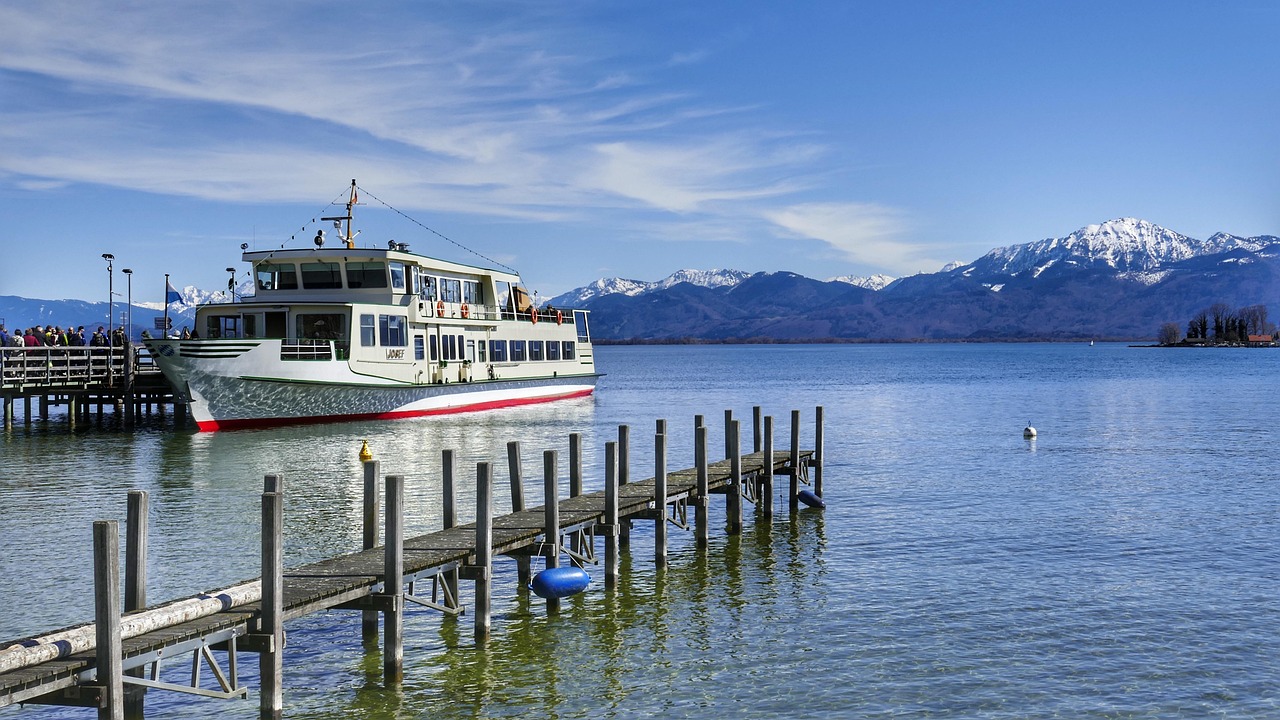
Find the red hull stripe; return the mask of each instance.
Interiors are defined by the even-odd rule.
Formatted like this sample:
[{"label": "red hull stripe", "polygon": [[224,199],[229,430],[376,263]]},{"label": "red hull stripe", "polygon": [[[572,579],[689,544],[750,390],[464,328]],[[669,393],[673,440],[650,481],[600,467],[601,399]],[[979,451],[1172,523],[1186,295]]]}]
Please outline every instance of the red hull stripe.
[{"label": "red hull stripe", "polygon": [[452,407],[423,410],[360,414],[347,414],[286,418],[265,418],[216,420],[197,422],[199,432],[269,427],[288,425],[328,423],[361,420],[384,420],[479,411],[541,403],[588,396],[593,393],[593,388],[569,393],[550,396],[493,401]]}]

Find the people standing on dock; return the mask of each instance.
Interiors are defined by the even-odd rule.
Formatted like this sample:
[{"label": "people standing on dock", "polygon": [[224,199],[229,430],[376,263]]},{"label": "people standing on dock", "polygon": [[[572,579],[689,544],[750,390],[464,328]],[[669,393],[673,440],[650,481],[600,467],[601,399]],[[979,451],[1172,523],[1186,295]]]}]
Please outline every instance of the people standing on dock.
[{"label": "people standing on dock", "polygon": [[89,344],[93,347],[107,347],[108,341],[103,326],[99,326],[92,336]]},{"label": "people standing on dock", "polygon": [[85,345],[84,326],[80,325],[78,330],[68,332],[68,342],[69,346],[77,347],[81,347]]},{"label": "people standing on dock", "polygon": [[24,343],[26,347],[40,347],[43,343],[36,336],[39,326],[35,328],[28,328],[24,337]]},{"label": "people standing on dock", "polygon": [[0,324],[0,347],[8,347],[10,344],[10,336],[6,329],[5,325]]}]

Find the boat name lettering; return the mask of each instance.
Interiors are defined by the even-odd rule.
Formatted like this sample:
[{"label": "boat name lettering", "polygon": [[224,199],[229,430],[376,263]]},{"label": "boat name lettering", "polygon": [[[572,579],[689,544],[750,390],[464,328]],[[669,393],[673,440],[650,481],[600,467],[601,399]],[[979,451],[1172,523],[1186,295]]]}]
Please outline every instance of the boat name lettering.
[{"label": "boat name lettering", "polygon": [[403,359],[405,353],[404,349],[388,349],[386,352],[386,359]]}]

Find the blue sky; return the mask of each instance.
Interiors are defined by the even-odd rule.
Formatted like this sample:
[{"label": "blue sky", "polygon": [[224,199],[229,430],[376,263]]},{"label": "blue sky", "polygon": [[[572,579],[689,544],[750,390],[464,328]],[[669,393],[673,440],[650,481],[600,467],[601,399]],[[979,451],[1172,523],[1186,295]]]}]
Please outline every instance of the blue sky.
[{"label": "blue sky", "polygon": [[483,262],[385,208],[380,200],[446,237],[517,269],[544,298],[610,275],[653,281],[680,269],[788,270],[813,277],[931,272],[952,260],[970,261],[994,247],[1065,235],[1085,225],[1133,215],[1200,239],[1220,230],[1240,235],[1279,234],[1280,5],[1273,2],[720,2],[310,2],[120,2],[0,0],[0,204],[4,215],[0,295],[100,300],[106,297],[105,251],[135,272],[134,300],[161,301],[164,272],[179,286],[225,287],[227,266],[244,272],[239,247],[305,246],[354,177],[365,191],[357,218],[361,243],[409,242],[413,250],[454,260]]}]

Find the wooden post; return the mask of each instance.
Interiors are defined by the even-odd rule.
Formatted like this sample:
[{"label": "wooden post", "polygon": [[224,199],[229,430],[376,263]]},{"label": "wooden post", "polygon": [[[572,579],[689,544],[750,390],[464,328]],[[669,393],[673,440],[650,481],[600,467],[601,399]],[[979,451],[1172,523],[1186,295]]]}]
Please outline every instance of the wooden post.
[{"label": "wooden post", "polygon": [[605,589],[616,588],[619,571],[618,501],[617,447],[615,442],[607,442],[605,453],[605,506],[604,510],[605,578]]},{"label": "wooden post", "polygon": [[[455,480],[457,463],[455,450],[445,448],[442,452],[442,475],[443,509],[442,528],[447,530],[457,526],[457,493]],[[443,573],[443,581],[449,590],[449,596],[457,600],[459,587],[459,574],[456,567]]]},{"label": "wooden post", "polygon": [[753,453],[761,452],[762,448],[762,411],[761,406],[753,406]]},{"label": "wooden post", "polygon": [[664,419],[656,419],[656,434],[667,435],[667,421]]},{"label": "wooden post", "polygon": [[124,347],[124,366],[123,370],[124,376],[124,426],[132,429],[140,413],[134,389],[134,355],[137,351],[131,343]]},{"label": "wooden post", "polygon": [[[260,716],[274,720],[282,717],[283,707],[283,498],[282,492],[264,492],[262,496],[262,580],[261,633],[267,636],[266,647],[260,654],[260,673],[261,679]],[[267,475],[268,481],[279,476]]]},{"label": "wooden post", "polygon": [[280,474],[266,474],[264,477],[264,493],[283,493],[283,476]]},{"label": "wooden post", "polygon": [[[146,572],[148,521],[148,495],[146,491],[133,490],[128,492],[126,523],[126,552],[124,602],[124,611],[128,613],[146,608]],[[143,718],[145,688],[132,685],[125,689],[124,708],[125,716],[133,718]],[[139,667],[126,671],[127,676],[144,677],[144,668]]]},{"label": "wooden post", "polygon": [[13,397],[6,395],[3,400],[4,429],[7,431],[13,429],[14,410],[13,405]]},{"label": "wooden post", "polygon": [[120,620],[121,604],[119,566],[119,540],[117,521],[94,521],[93,525],[94,559],[95,621],[97,680],[103,694],[97,713],[100,719],[124,720],[122,657],[122,644]]},{"label": "wooden post", "polygon": [[726,496],[727,524],[727,534],[741,534],[743,522],[742,505],[742,480],[740,446],[740,424],[738,420],[731,420],[727,427],[727,436],[729,448],[730,469],[731,477]]},{"label": "wooden post", "polygon": [[791,439],[789,464],[791,473],[790,479],[789,502],[790,512],[798,512],[799,506],[798,498],[800,471],[798,460],[800,444],[800,414],[799,410],[792,410],[791,415]]},{"label": "wooden post", "polygon": [[815,416],[815,439],[814,472],[813,478],[815,494],[821,497],[823,493],[822,475],[824,456],[824,406],[817,406]]},{"label": "wooden post", "polygon": [[[525,508],[522,475],[521,449],[519,441],[511,441],[507,444],[511,494],[511,505],[513,513],[523,512]],[[531,581],[530,560],[529,556],[520,556],[516,558],[518,590],[522,593],[528,592],[528,587]]]},{"label": "wooden post", "polygon": [[[553,450],[546,450],[544,454],[544,501],[545,541],[543,551],[547,569],[559,568],[560,544],[560,522],[558,500],[558,453]],[[556,598],[547,598],[547,610],[549,614],[560,610],[560,600]]]},{"label": "wooden post", "polygon": [[765,416],[764,421],[763,462],[764,472],[762,497],[760,499],[760,505],[763,510],[765,518],[771,520],[773,515],[773,496],[774,492],[773,483],[774,478],[773,473],[774,460],[773,451],[773,435],[774,429],[772,416]]},{"label": "wooden post", "polygon": [[703,427],[704,423],[704,416],[700,414],[694,416],[694,424],[695,430],[700,427]]},{"label": "wooden post", "polygon": [[707,427],[699,425],[695,431],[696,494],[694,498],[695,506],[695,537],[697,547],[705,549],[709,542],[708,510],[709,506],[707,451]]},{"label": "wooden post", "polygon": [[[617,474],[619,488],[629,482],[629,426],[624,424],[618,426],[618,455]],[[629,548],[631,522],[627,519],[620,519],[618,531],[619,548]]]},{"label": "wooden post", "polygon": [[733,414],[731,409],[726,409],[724,413],[724,439],[725,451],[724,458],[728,460],[732,455],[730,437],[730,427],[733,421]]},{"label": "wooden post", "polygon": [[383,650],[384,680],[387,685],[400,683],[403,678],[403,529],[404,478],[400,475],[387,475],[386,479],[384,565],[384,593],[389,603],[384,611],[384,646]]},{"label": "wooden post", "polygon": [[67,415],[69,428],[75,429],[78,411],[77,395],[73,394],[69,394],[67,397],[68,411]]},{"label": "wooden post", "polygon": [[656,511],[655,526],[655,565],[660,568],[665,567],[667,563],[667,517],[667,453],[665,429],[665,421],[658,420],[658,431],[655,436],[654,506]]},{"label": "wooden post", "polygon": [[[380,462],[376,460],[362,461],[363,475],[363,491],[362,518],[363,528],[362,547],[365,551],[375,548],[379,545],[379,535],[381,508]],[[376,645],[379,633],[379,612],[375,610],[361,610],[361,632],[362,642],[367,645]]]},{"label": "wooden post", "polygon": [[477,465],[476,556],[475,591],[475,638],[478,643],[487,641],[490,631],[490,606],[492,563],[492,471],[489,463],[483,462]]},{"label": "wooden post", "polygon": [[[571,433],[569,437],[569,497],[579,497],[583,491],[583,469],[582,438],[580,433]],[[580,534],[575,532],[571,537],[570,542],[571,550],[575,553],[583,553],[580,541]]]}]

